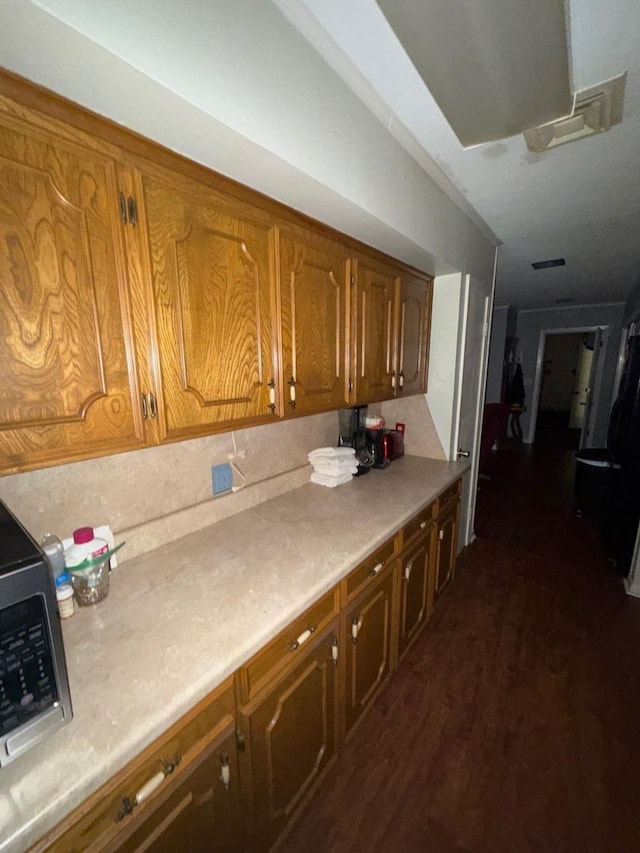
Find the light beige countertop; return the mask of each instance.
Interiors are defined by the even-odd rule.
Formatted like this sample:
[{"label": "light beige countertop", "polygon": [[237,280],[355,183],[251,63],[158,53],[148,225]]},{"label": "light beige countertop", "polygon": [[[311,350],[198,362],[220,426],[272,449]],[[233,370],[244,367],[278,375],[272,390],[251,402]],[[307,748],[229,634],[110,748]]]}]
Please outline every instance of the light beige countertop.
[{"label": "light beige countertop", "polygon": [[128,562],[112,572],[109,596],[97,605],[79,610],[63,627],[74,719],[44,742],[0,771],[0,852],[22,853],[269,641],[275,635],[465,471],[469,464],[405,456],[383,471],[375,470],[334,490],[310,483]]}]

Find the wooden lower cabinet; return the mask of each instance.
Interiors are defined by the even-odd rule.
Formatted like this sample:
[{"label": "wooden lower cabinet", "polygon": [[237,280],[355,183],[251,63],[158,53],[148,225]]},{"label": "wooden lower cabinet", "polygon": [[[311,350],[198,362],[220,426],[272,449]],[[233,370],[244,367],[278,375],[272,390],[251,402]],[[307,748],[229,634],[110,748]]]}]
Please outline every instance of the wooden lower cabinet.
[{"label": "wooden lower cabinet", "polygon": [[234,711],[235,707],[233,679],[228,679],[135,758],[33,847],[30,853],[79,853],[111,851],[150,851],[162,853],[181,849],[233,853],[244,848]]},{"label": "wooden lower cabinet", "polygon": [[402,656],[428,619],[433,608],[435,579],[435,563],[437,535],[437,527],[432,521],[417,544],[410,547],[402,557],[401,562],[399,592],[399,656]]},{"label": "wooden lower cabinet", "polygon": [[395,626],[394,611],[394,589],[396,580],[395,561],[384,570],[376,582],[346,608],[343,614],[345,683],[344,717],[345,735],[347,735],[377,695],[388,678],[395,664],[395,653],[393,639]]},{"label": "wooden lower cabinet", "polygon": [[211,853],[235,853],[244,848],[235,727],[232,727],[224,739],[214,747],[207,749],[181,782],[167,789],[151,812],[143,815],[104,848],[105,853],[141,853],[146,850],[152,853],[174,853],[179,850],[196,851],[205,850]]},{"label": "wooden lower cabinet", "polygon": [[270,849],[337,753],[338,737],[338,678],[339,668],[336,656],[338,622],[317,641],[308,640],[308,650],[246,706],[240,709],[238,727],[240,735],[246,745],[246,751],[241,754],[241,771],[245,792],[247,823],[247,848],[252,851],[265,851]]},{"label": "wooden lower cabinet", "polygon": [[456,503],[439,516],[437,524],[437,538],[436,575],[435,582],[434,601],[436,601],[454,574],[457,548],[457,534],[459,511],[459,502]]}]

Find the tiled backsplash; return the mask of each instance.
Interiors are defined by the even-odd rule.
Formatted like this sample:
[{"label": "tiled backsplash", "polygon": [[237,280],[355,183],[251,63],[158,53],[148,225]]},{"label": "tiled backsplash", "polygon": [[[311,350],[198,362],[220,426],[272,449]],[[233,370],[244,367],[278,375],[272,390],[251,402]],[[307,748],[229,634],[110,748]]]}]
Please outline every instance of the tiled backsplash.
[{"label": "tiled backsplash", "polygon": [[[38,540],[48,530],[66,537],[75,527],[108,523],[116,535],[116,541],[128,541],[118,556],[121,562],[282,493],[309,482],[310,469],[306,454],[316,447],[336,444],[339,417],[335,411],[323,414],[168,445],[49,468],[0,478],[0,496]],[[383,404],[393,408],[387,416],[390,426],[402,419],[407,425],[407,453],[444,459],[424,396]],[[213,498],[211,494],[211,466],[226,461],[233,448],[234,435],[238,451],[246,451],[246,457],[235,461],[247,480],[246,487],[234,493]],[[233,480],[239,486],[243,479],[236,475]]]}]

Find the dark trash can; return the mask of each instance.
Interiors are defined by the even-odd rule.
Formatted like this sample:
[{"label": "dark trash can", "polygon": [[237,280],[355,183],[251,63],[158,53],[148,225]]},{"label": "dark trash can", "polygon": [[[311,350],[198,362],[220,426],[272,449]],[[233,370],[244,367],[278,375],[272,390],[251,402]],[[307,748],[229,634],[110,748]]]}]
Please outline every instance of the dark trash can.
[{"label": "dark trash can", "polygon": [[621,467],[616,463],[612,462],[609,453],[606,449],[583,449],[576,452],[576,465],[574,489],[575,500],[578,511],[585,517],[600,525],[606,523],[610,512],[612,497],[615,491]]}]

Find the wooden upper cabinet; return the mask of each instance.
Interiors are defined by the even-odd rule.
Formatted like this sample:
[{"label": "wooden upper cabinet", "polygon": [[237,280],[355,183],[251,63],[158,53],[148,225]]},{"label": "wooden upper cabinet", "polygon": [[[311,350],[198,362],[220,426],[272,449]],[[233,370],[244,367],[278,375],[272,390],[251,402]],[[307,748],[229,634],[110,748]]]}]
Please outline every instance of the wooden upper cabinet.
[{"label": "wooden upper cabinet", "polygon": [[66,127],[59,137],[42,123],[29,121],[29,113],[0,98],[0,373],[0,474],[138,447],[144,443],[144,430],[137,404],[136,374],[128,320],[128,300],[120,219],[116,164],[112,159],[86,147]]},{"label": "wooden upper cabinet", "polygon": [[210,433],[216,429],[269,420],[277,412],[277,352],[274,325],[275,310],[274,231],[266,215],[249,205],[217,193],[210,187],[190,179],[164,172],[145,171],[140,175],[141,199],[139,226],[146,235],[153,319],[152,330],[157,353],[156,378],[159,441]]},{"label": "wooden upper cabinet", "polygon": [[364,256],[358,256],[354,261],[354,284],[352,290],[352,316],[351,325],[353,330],[351,371],[355,394],[351,399],[359,405],[390,399],[393,395],[394,383],[396,301],[400,278],[395,270]]},{"label": "wooden upper cabinet", "polygon": [[283,376],[283,395],[285,415],[295,412],[305,414],[349,405],[348,378],[348,363],[346,339],[349,286],[349,261],[347,249],[338,244],[307,231],[295,231],[281,228],[278,239],[282,330]]},{"label": "wooden upper cabinet", "polygon": [[397,395],[407,395],[427,392],[428,349],[430,329],[432,287],[431,280],[413,275],[402,275],[399,291],[397,326],[397,355],[395,391]]}]

